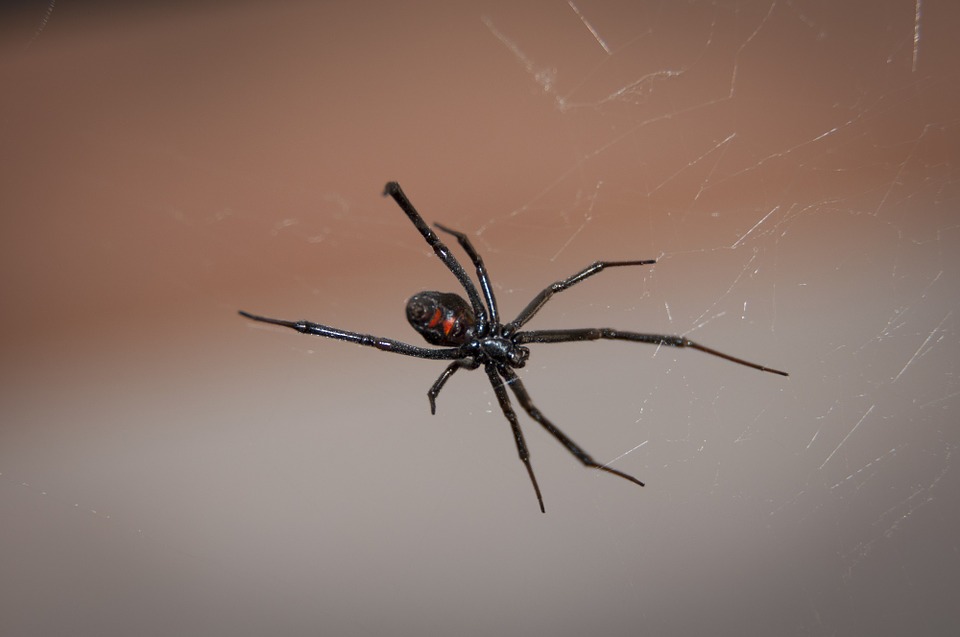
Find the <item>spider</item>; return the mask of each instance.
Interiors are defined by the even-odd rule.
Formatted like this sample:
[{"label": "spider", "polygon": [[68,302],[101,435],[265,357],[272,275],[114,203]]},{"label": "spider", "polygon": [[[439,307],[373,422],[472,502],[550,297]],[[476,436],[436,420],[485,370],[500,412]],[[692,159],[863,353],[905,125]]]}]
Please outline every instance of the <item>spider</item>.
[{"label": "spider", "polygon": [[628,474],[598,462],[558,428],[536,407],[515,370],[524,367],[530,354],[528,343],[557,343],[609,339],[693,349],[762,371],[787,376],[785,372],[747,361],[704,346],[682,336],[640,333],[607,328],[588,328],[553,330],[521,330],[553,296],[609,268],[654,264],[656,260],[598,261],[569,277],[551,284],[535,296],[515,319],[505,324],[501,322],[491,282],[481,257],[465,234],[436,223],[437,229],[456,238],[473,263],[480,286],[480,292],[451,251],[424,221],[397,182],[387,182],[383,195],[393,198],[446,267],[453,273],[466,293],[467,300],[455,293],[424,291],[411,296],[405,308],[408,322],[429,344],[443,347],[439,349],[417,346],[390,339],[348,331],[308,321],[293,321],[270,318],[240,311],[240,315],[255,321],[291,328],[301,333],[341,340],[417,358],[451,361],[427,392],[431,413],[436,414],[436,399],[446,382],[460,369],[474,370],[483,367],[502,411],[510,424],[519,456],[530,478],[541,512],[545,512],[542,495],[533,470],[524,436],[507,391],[508,386],[525,412],[552,435],[585,466],[613,474],[640,486],[645,483]]}]

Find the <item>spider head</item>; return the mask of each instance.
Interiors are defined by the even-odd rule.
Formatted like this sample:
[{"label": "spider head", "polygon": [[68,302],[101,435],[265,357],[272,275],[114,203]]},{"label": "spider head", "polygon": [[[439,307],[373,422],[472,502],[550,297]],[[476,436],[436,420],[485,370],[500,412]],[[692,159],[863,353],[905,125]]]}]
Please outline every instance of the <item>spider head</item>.
[{"label": "spider head", "polygon": [[476,320],[471,307],[467,301],[456,294],[431,291],[417,293],[407,301],[406,312],[408,321],[415,330],[419,332],[428,343],[441,346],[461,346],[472,338]]},{"label": "spider head", "polygon": [[511,350],[510,357],[510,363],[512,367],[519,368],[524,367],[527,360],[529,358],[530,352],[529,348],[522,346],[516,346]]}]

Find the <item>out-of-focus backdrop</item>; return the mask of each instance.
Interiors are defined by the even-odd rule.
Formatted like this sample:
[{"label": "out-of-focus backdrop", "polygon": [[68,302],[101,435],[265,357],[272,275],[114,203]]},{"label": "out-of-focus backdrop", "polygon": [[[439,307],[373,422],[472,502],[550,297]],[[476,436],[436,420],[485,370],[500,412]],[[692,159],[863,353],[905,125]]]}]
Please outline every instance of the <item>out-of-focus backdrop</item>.
[{"label": "out-of-focus backdrop", "polygon": [[[0,633],[7,635],[584,635],[936,635],[958,626],[960,307],[958,8],[946,0],[703,2],[122,3],[50,2],[8,6],[0,20],[0,335]],[[486,260],[503,315],[510,319],[542,288],[598,259],[658,258],[656,266],[610,270],[552,300],[530,328],[594,326],[680,334],[738,356],[790,371],[785,379],[692,352],[610,342],[536,346],[522,377],[540,409],[594,456],[647,482],[646,489],[583,467],[521,413],[548,512],[542,515],[485,375],[461,371],[445,388],[431,417],[425,392],[444,366],[245,321],[238,309],[418,342],[402,315],[405,299],[417,290],[458,287],[382,187],[398,179],[424,216],[469,233]]]}]

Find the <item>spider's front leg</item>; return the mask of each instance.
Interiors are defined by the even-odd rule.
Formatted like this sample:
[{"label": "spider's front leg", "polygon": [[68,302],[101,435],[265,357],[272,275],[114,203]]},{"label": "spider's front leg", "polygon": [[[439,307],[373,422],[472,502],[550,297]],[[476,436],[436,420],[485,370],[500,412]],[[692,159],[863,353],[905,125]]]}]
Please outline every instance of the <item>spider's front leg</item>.
[{"label": "spider's front leg", "polygon": [[533,318],[554,295],[567,289],[595,275],[608,268],[628,266],[647,265],[654,264],[657,260],[648,260],[616,261],[598,261],[588,266],[579,272],[563,280],[555,282],[540,292],[514,320],[505,326],[505,332],[515,332]]},{"label": "spider's front leg", "polygon": [[[536,494],[541,512],[546,513],[541,493],[530,462],[529,454],[519,422],[510,402],[509,397],[504,387],[503,379],[499,375],[497,366],[492,363],[485,364],[485,369],[503,412],[511,426],[520,458],[526,468]],[[506,368],[501,366],[501,370]]]},{"label": "spider's front leg", "polygon": [[783,376],[789,376],[789,373],[727,354],[677,335],[667,335],[631,332],[609,328],[576,328],[574,329],[548,330],[534,330],[517,333],[515,337],[516,343],[552,343],[590,341],[603,339],[628,341],[680,348],[690,348],[751,368]]},{"label": "spider's front leg", "polygon": [[557,439],[572,454],[586,466],[607,472],[625,479],[640,486],[646,486],[643,482],[632,476],[597,462],[543,415],[533,403],[523,384],[515,372],[507,367],[501,367],[500,372],[507,381],[521,405],[531,418],[535,420]]}]

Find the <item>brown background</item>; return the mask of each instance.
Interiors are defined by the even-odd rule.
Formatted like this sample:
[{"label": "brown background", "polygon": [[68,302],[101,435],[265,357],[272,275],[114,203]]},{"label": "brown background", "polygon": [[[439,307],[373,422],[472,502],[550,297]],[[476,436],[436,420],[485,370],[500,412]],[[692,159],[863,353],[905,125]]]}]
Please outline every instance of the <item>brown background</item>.
[{"label": "brown background", "polygon": [[[3,359],[0,368],[0,633],[9,635],[732,634],[943,634],[958,621],[958,270],[958,16],[952,2],[577,2],[272,3],[21,3],[0,19],[0,184]],[[237,308],[417,341],[402,315],[404,299],[419,289],[454,289],[455,283],[381,188],[398,179],[425,216],[471,233],[486,259],[504,315],[513,316],[541,287],[598,259],[659,258],[657,266],[605,273],[553,300],[530,327],[603,326],[684,334],[717,348],[792,372],[786,380],[690,352],[608,343],[537,346],[522,376],[541,409],[596,457],[648,482],[646,490],[583,468],[532,422],[523,420],[548,512],[542,516],[485,377],[463,372],[449,382],[431,418],[425,393],[443,366],[249,323]]]}]

